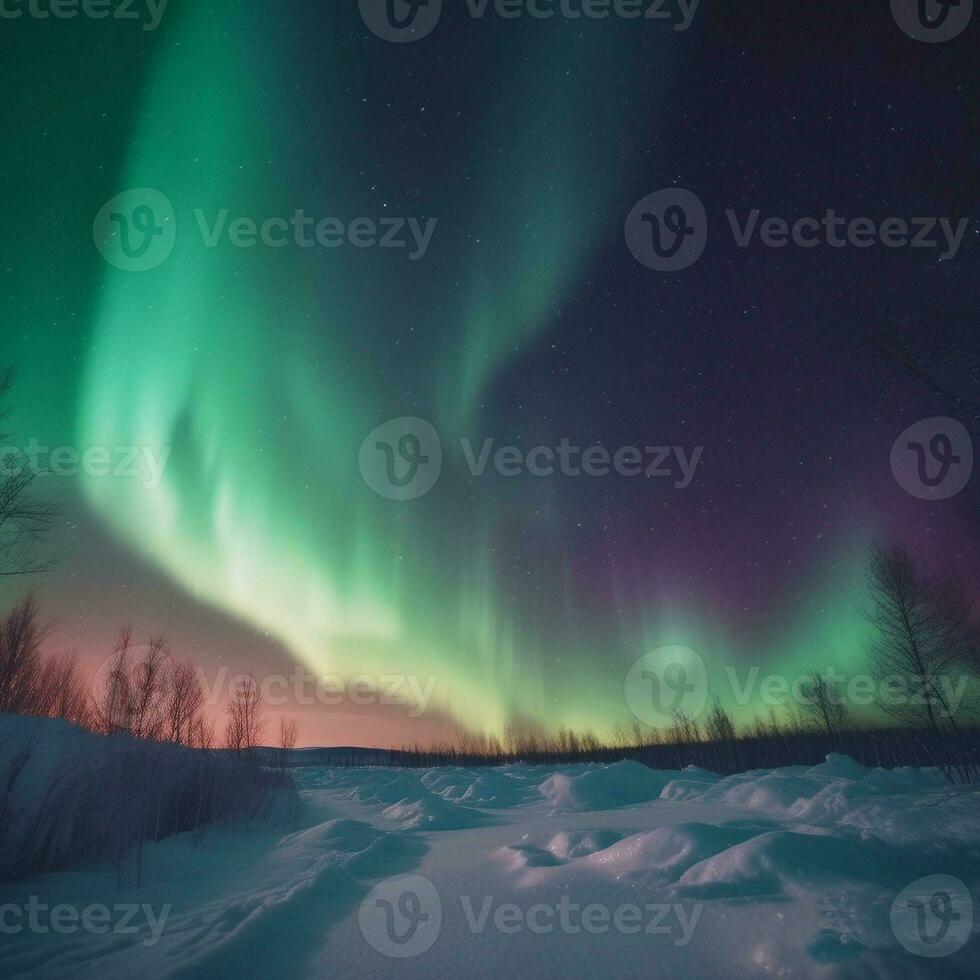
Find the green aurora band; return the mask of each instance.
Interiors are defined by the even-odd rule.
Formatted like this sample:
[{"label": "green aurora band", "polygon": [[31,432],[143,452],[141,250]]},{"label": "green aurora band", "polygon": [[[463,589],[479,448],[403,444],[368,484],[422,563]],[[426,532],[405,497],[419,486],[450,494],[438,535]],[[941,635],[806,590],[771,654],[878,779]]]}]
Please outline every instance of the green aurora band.
[{"label": "green aurora band", "polygon": [[[405,504],[379,499],[364,485],[357,468],[357,450],[366,433],[388,417],[419,414],[433,421],[446,443],[479,422],[481,399],[507,364],[545,335],[600,236],[601,186],[616,186],[615,154],[601,155],[629,132],[629,105],[596,110],[585,96],[591,71],[615,72],[641,49],[589,46],[572,26],[553,25],[545,51],[514,41],[498,70],[532,57],[537,68],[513,105],[490,105],[469,124],[493,134],[497,114],[522,113],[524,124],[505,154],[474,153],[466,180],[434,173],[415,204],[390,204],[390,214],[443,213],[427,259],[413,264],[398,252],[205,247],[193,212],[288,216],[300,206],[313,215],[380,215],[389,196],[368,187],[372,164],[354,99],[331,98],[314,126],[297,103],[289,55],[268,45],[262,9],[250,9],[228,19],[194,3],[179,12],[178,42],[159,47],[119,186],[157,188],[174,203],[178,229],[175,254],[158,269],[136,275],[106,267],[79,395],[78,445],[143,446],[170,455],[163,481],[151,490],[134,481],[86,478],[84,496],[115,536],[201,601],[273,636],[315,672],[437,676],[436,706],[470,730],[499,733],[517,719],[605,731],[626,718],[621,679],[630,662],[651,646],[684,642],[715,662],[754,662],[746,644],[706,609],[668,607],[652,595],[641,614],[621,616],[610,631],[582,627],[571,588],[562,585],[561,542],[544,540],[556,556],[554,595],[516,603],[493,558],[498,537],[532,521],[531,506],[507,495],[492,508],[470,494],[452,470],[430,497]],[[864,533],[854,533],[794,614],[792,630],[773,629],[766,654],[771,669],[799,670],[815,659],[855,668],[866,630],[856,606]],[[326,71],[336,92],[368,69],[342,54]],[[470,228],[452,227],[452,215],[470,214]],[[727,695],[718,667],[711,666],[713,687]],[[310,176],[331,194],[310,191]]]}]

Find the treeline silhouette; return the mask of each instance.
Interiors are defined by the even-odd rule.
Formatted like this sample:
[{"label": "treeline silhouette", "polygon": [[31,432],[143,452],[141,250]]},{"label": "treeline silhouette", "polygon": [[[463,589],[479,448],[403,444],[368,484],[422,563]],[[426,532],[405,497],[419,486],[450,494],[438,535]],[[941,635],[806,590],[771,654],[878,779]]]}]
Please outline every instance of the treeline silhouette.
[{"label": "treeline silhouette", "polygon": [[[757,769],[816,765],[833,753],[843,754],[868,767],[895,768],[904,766],[937,767],[948,774],[966,770],[973,781],[980,759],[980,730],[974,724],[962,728],[962,743],[952,753],[947,739],[925,729],[891,726],[849,727],[830,733],[795,720],[771,714],[768,718],[737,729],[729,737],[717,738],[692,722],[660,731],[646,731],[638,737],[599,739],[590,733],[564,732],[555,737],[524,733],[515,740],[461,736],[457,741],[428,747],[417,745],[391,750],[389,765],[410,768],[446,766],[476,767],[512,764],[559,765],[582,763],[612,763],[623,759],[634,760],[655,769],[678,770],[691,766],[726,775]],[[360,765],[364,763],[353,760],[347,764]]]}]

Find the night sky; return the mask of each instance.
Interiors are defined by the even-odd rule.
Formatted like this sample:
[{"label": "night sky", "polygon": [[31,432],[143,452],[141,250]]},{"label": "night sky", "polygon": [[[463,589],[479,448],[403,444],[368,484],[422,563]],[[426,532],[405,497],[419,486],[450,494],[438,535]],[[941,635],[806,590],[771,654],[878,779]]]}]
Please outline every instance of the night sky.
[{"label": "night sky", "polygon": [[[623,677],[639,655],[663,644],[686,644],[704,658],[715,690],[727,665],[795,673],[812,665],[861,670],[869,631],[862,614],[865,549],[873,538],[904,542],[929,568],[963,577],[974,595],[980,563],[978,479],[948,500],[920,500],[899,486],[889,462],[893,443],[908,426],[932,416],[952,417],[980,438],[978,17],[958,39],[929,45],[905,36],[884,3],[702,3],[686,32],[659,21],[472,18],[451,1],[428,38],[394,45],[368,31],[354,2],[248,2],[231,6],[172,0],[155,32],[128,21],[0,21],[4,110],[0,276],[3,359],[20,368],[12,424],[20,445],[171,448],[160,486],[121,476],[45,477],[42,490],[67,502],[52,545],[60,566],[34,583],[46,612],[60,621],[54,641],[98,665],[123,621],[144,637],[159,632],[207,671],[287,672],[295,662],[340,675],[406,673],[439,678],[434,710],[414,720],[401,708],[340,707],[301,710],[301,743],[388,744],[527,722],[607,731],[628,720]],[[664,478],[470,475],[458,439],[517,446],[704,447],[689,487]],[[942,260],[943,248],[737,247],[724,211],[794,220],[803,216],[971,218],[957,254]],[[427,252],[413,261],[407,249],[206,246],[194,210],[240,216],[438,219]],[[671,274],[645,268],[627,249],[623,222],[639,199],[669,186],[694,191],[708,212],[708,245],[696,265]],[[438,430],[445,460],[437,486],[415,501],[385,500],[361,478],[358,451],[372,429],[396,417],[422,417]],[[118,270],[94,246],[92,221],[109,199],[132,188],[155,188],[173,204],[177,231],[173,255],[149,272]],[[9,605],[29,583],[6,581],[0,601]]]}]

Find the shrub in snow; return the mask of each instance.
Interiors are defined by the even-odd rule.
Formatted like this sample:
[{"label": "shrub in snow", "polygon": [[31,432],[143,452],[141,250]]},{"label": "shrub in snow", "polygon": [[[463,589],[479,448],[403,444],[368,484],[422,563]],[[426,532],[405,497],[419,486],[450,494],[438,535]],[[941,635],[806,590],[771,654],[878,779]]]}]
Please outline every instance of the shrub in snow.
[{"label": "shrub in snow", "polygon": [[131,855],[138,875],[141,869],[142,843],[185,831],[200,831],[215,820],[250,819],[263,813],[275,789],[289,784],[288,777],[265,770],[252,757],[188,749],[174,744],[144,741],[123,733],[103,737],[60,720],[0,715],[0,880],[54,870],[83,861],[112,861],[120,865]]}]

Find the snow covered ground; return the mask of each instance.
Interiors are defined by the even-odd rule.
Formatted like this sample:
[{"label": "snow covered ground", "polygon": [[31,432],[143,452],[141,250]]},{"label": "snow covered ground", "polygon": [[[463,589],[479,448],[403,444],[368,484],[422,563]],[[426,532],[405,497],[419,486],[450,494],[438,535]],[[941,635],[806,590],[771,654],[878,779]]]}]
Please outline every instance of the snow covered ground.
[{"label": "snow covered ground", "polygon": [[975,977],[980,975],[980,925],[972,915],[980,890],[980,792],[950,787],[933,772],[868,770],[842,756],[818,765],[721,777],[701,770],[655,771],[631,762],[585,766],[407,770],[306,768],[296,771],[304,807],[298,827],[282,813],[249,830],[212,830],[202,846],[180,836],[150,847],[140,888],[106,870],[71,871],[0,885],[0,976],[132,978],[363,977]]}]

